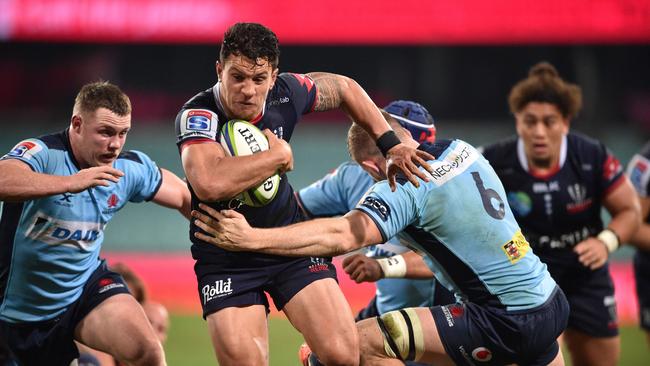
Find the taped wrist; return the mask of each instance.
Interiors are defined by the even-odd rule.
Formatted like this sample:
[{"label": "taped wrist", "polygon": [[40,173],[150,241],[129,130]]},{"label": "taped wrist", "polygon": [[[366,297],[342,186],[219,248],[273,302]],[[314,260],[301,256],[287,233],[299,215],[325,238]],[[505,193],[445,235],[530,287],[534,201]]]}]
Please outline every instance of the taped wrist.
[{"label": "taped wrist", "polygon": [[620,240],[617,234],[613,230],[609,229],[604,229],[597,235],[597,239],[599,239],[606,247],[609,253],[614,252],[618,248],[620,244]]},{"label": "taped wrist", "polygon": [[383,134],[377,139],[376,144],[379,149],[382,153],[385,158],[389,150],[393,147],[401,143],[399,139],[393,130],[389,130]]},{"label": "taped wrist", "polygon": [[402,278],[405,276],[407,269],[406,261],[402,255],[396,255],[391,257],[378,259],[376,260],[381,268],[385,278]]}]

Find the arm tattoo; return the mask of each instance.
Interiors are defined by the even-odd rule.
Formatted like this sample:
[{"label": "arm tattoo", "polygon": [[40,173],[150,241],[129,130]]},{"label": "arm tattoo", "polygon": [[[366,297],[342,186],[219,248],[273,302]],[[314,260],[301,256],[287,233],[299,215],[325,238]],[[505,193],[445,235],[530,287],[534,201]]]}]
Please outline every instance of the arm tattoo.
[{"label": "arm tattoo", "polygon": [[306,74],[313,79],[318,91],[317,98],[314,108],[315,111],[324,111],[338,108],[341,104],[342,99],[341,98],[342,80],[340,80],[340,76],[334,74],[321,72],[315,72]]}]

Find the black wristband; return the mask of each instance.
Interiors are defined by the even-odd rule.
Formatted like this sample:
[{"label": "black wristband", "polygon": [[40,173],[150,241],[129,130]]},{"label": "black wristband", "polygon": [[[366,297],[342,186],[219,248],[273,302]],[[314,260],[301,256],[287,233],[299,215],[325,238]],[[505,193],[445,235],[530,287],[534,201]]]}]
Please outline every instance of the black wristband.
[{"label": "black wristband", "polygon": [[399,139],[393,130],[389,130],[383,134],[377,139],[376,144],[379,149],[382,153],[385,158],[390,149],[395,146],[401,143]]}]

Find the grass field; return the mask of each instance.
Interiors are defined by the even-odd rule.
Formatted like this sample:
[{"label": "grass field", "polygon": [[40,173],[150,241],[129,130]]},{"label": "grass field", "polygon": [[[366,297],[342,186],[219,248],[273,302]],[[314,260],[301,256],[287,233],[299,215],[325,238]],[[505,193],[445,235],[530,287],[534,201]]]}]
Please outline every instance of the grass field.
[{"label": "grass field", "polygon": [[[198,316],[174,315],[166,348],[167,359],[169,366],[195,366],[216,365],[216,359],[212,350],[205,322]],[[297,353],[298,348],[302,341],[301,335],[293,329],[286,319],[279,317],[271,317],[269,322],[270,332],[270,366],[298,366]],[[621,330],[622,348],[621,366],[629,366],[650,365],[650,352],[645,344],[645,337],[638,327],[625,327]]]}]

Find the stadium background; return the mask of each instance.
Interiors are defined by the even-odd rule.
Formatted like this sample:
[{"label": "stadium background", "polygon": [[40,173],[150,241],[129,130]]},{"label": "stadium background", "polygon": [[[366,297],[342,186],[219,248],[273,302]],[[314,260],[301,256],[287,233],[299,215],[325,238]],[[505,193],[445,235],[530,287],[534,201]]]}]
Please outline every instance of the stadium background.
[{"label": "stadium background", "polygon": [[[543,59],[553,63],[564,78],[582,86],[585,106],[571,127],[604,141],[625,164],[650,136],[650,2],[641,0],[561,1],[496,1],[460,0],[455,2],[402,0],[397,4],[387,1],[333,1],[328,6],[289,0],[281,3],[195,0],[128,1],[0,0],[0,151],[8,151],[20,139],[66,128],[74,96],[81,84],[101,78],[116,83],[130,95],[134,106],[133,125],[126,147],[145,151],[162,166],[182,175],[173,128],[175,114],[186,99],[215,83],[214,65],[224,28],[236,21],[259,21],[274,29],[281,41],[280,70],[296,72],[326,71],[344,74],[356,79],[380,106],[394,99],[411,99],[423,103],[435,117],[439,137],[460,137],[478,146],[515,133],[506,98],[512,84],[525,76],[530,66]],[[174,316],[167,351],[169,365],[197,365],[214,364],[205,324],[200,318],[187,234],[187,223],[175,213],[148,205],[129,205],[107,228],[103,254],[111,261],[124,261],[145,279],[152,297],[166,304]],[[303,188],[347,159],[345,136],[348,123],[344,114],[333,112],[306,116],[291,141],[297,168],[289,176],[295,189]],[[636,325],[636,302],[630,265],[631,249],[617,251],[613,265],[621,319],[624,325],[622,365],[636,365],[650,361],[650,354]],[[271,315],[271,365],[297,365],[296,352],[301,338],[280,314]],[[356,286],[341,272],[340,281],[354,309],[362,307],[373,292],[372,285]]]}]

